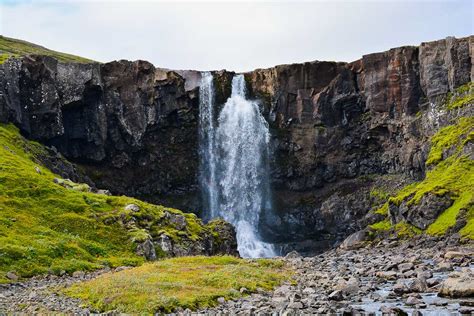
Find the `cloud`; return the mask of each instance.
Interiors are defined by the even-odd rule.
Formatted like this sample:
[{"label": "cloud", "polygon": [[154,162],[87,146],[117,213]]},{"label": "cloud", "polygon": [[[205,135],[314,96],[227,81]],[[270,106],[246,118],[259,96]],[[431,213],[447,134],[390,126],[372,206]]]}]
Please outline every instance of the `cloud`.
[{"label": "cloud", "polygon": [[112,1],[8,1],[0,0],[0,31],[3,35],[27,40],[57,50],[67,52],[105,62],[117,59],[146,59],[160,67],[175,69],[191,69],[208,70],[224,68],[239,71],[272,66],[276,64],[320,60],[352,61],[367,53],[386,50],[400,45],[417,45],[421,42],[443,38],[447,36],[466,36],[472,33],[473,10],[471,1],[355,1],[347,2],[339,1],[325,2],[321,1],[233,2],[228,1],[210,2]]}]

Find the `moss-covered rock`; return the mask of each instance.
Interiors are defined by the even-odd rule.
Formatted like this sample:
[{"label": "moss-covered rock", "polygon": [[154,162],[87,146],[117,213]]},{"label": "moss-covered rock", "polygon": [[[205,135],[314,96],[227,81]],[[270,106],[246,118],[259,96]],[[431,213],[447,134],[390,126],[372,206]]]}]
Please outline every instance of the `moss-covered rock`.
[{"label": "moss-covered rock", "polygon": [[[474,127],[474,116],[466,116],[454,120],[453,124],[441,128],[431,139],[431,147],[426,162],[426,175],[422,181],[410,184],[388,198],[382,206],[375,210],[375,213],[389,216],[391,223],[389,228],[387,219],[372,226],[375,231],[386,231],[393,228],[401,232],[401,236],[409,236],[422,231],[430,235],[441,236],[452,233],[459,232],[463,239],[474,239],[474,157],[473,153]],[[474,106],[472,82],[457,89],[455,93],[447,96],[447,109],[452,110],[465,106]]]}]

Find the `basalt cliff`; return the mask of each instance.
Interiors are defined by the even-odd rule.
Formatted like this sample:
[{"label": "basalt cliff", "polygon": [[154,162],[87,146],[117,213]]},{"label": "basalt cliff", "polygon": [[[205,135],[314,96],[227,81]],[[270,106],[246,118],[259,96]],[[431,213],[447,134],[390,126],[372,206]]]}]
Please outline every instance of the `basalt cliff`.
[{"label": "basalt cliff", "polygon": [[[451,194],[426,193],[415,203],[408,203],[405,197],[396,203],[386,201],[407,185],[425,178],[429,169],[427,162],[432,144],[430,140],[441,128],[473,115],[472,84],[474,77],[474,36],[463,38],[449,38],[367,55],[352,63],[316,61],[255,70],[244,74],[249,97],[260,101],[261,110],[270,126],[272,151],[271,170],[273,212],[264,215],[261,221],[261,231],[266,239],[277,244],[282,254],[294,249],[303,252],[317,252],[335,245],[351,234],[371,225],[389,220],[391,224],[404,223],[418,229],[426,229],[445,210],[455,203]],[[65,178],[110,190],[114,194],[122,194],[200,214],[202,209],[197,175],[199,166],[198,143],[199,89],[201,73],[197,71],[177,71],[158,68],[145,61],[115,61],[107,63],[72,63],[41,55],[30,55],[19,58],[10,58],[0,65],[0,123],[14,123],[24,136],[44,144],[73,163],[75,167],[68,168],[49,160],[50,168]],[[233,71],[213,71],[217,112],[230,94]],[[466,217],[472,207],[472,200],[462,210],[449,234],[455,236],[466,223]],[[460,149],[473,163],[472,137]],[[450,98],[467,96],[467,102],[447,110]],[[376,210],[384,207],[388,209],[385,213]],[[472,131],[472,119],[468,126]]]}]

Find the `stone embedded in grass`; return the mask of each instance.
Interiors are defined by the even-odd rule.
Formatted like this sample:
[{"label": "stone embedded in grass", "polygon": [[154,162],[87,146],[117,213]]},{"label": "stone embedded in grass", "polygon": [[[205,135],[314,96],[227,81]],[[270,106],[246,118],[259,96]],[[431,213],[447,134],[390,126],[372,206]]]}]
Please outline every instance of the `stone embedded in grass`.
[{"label": "stone embedded in grass", "polygon": [[90,192],[92,191],[90,186],[88,184],[82,183],[76,183],[68,179],[55,178],[54,177],[53,182],[62,186],[68,189],[81,192]]},{"label": "stone embedded in grass", "polygon": [[10,280],[15,281],[17,281],[19,278],[15,272],[11,271],[10,271],[6,273],[6,277]]},{"label": "stone embedded in grass", "polygon": [[126,205],[124,209],[130,211],[134,212],[138,212],[140,211],[140,207],[138,205],[134,204],[130,204]]}]

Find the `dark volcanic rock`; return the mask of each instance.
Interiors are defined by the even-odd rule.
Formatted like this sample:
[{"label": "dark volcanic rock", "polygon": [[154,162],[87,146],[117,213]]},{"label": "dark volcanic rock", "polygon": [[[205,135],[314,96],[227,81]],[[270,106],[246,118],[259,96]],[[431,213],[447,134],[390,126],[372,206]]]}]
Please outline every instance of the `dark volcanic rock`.
[{"label": "dark volcanic rock", "polygon": [[[376,204],[368,192],[382,180],[386,188],[393,189],[399,184],[418,180],[426,174],[424,164],[429,148],[428,138],[440,127],[449,123],[448,115],[442,111],[440,97],[473,79],[473,36],[459,39],[451,38],[423,44],[419,47],[400,47],[385,52],[366,55],[352,63],[318,61],[256,70],[244,74],[249,96],[259,100],[262,111],[270,126],[273,158],[270,162],[274,214],[264,214],[261,223],[263,236],[278,243],[283,253],[295,249],[304,252],[332,246],[376,219],[367,216],[368,211]],[[20,127],[23,134],[55,148],[69,160],[80,165],[84,175],[69,169],[67,178],[110,190],[113,194],[124,194],[198,213],[200,209],[198,182],[198,108],[200,73],[195,71],[173,71],[157,68],[145,61],[118,61],[102,64],[85,64],[63,63],[49,57],[31,56],[18,59],[10,59],[0,66],[0,121],[13,123]],[[213,71],[217,112],[230,94],[233,72]],[[446,203],[431,201],[439,209],[429,214],[420,208],[401,209],[399,216],[419,227],[425,227]]]},{"label": "dark volcanic rock", "polygon": [[121,61],[104,64],[82,64],[60,63],[50,57],[32,56],[17,60],[8,60],[0,69],[0,79],[3,90],[0,105],[0,121],[9,121],[17,124],[25,135],[55,147],[67,158],[82,165],[85,172],[99,187],[105,187],[115,194],[125,194],[144,198],[153,202],[181,207],[187,210],[196,210],[198,201],[196,188],[197,150],[196,116],[198,112],[196,89],[186,90],[184,77],[191,72],[183,72],[182,76],[175,72],[159,69],[144,61]]},{"label": "dark volcanic rock", "polygon": [[392,223],[397,223],[401,221],[405,221],[421,229],[425,229],[437,219],[438,215],[452,205],[453,201],[446,195],[439,196],[431,193],[427,193],[422,197],[418,203],[409,203],[409,200],[403,202],[398,206],[391,204],[389,208],[390,215]]}]

